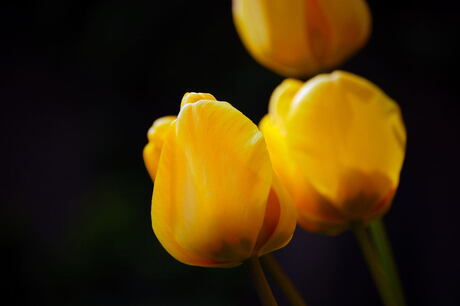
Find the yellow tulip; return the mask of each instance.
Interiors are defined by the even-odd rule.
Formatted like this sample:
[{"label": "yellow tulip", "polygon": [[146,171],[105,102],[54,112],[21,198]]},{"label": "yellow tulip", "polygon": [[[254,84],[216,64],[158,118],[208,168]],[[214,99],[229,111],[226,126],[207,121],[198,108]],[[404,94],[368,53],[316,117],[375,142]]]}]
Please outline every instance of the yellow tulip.
[{"label": "yellow tulip", "polygon": [[274,169],[293,200],[297,209],[299,224],[306,229],[315,232],[335,234],[345,229],[354,221],[367,222],[382,215],[388,210],[399,182],[399,177],[405,153],[406,134],[398,105],[375,85],[361,77],[346,72],[336,71],[330,74],[321,74],[305,83],[292,79],[285,80],[273,93],[270,101],[269,114],[262,119],[260,126],[267,143]]},{"label": "yellow tulip", "polygon": [[233,0],[233,15],[236,28],[245,46],[253,57],[264,66],[284,76],[291,77],[311,76],[323,70],[336,67],[349,57],[364,45],[368,39],[371,28],[371,16],[370,11],[365,0]]},{"label": "yellow tulip", "polygon": [[234,266],[251,257],[259,256],[280,248],[289,242],[297,221],[294,207],[290,206],[288,195],[276,181],[263,136],[255,124],[228,103],[217,101],[211,94],[188,93],[183,98],[180,111],[177,117],[165,117],[158,119],[148,133],[149,142],[144,151],[145,164],[155,182],[152,200],[152,224],[154,232],[162,245],[174,258],[189,265],[219,267],[227,267]]}]

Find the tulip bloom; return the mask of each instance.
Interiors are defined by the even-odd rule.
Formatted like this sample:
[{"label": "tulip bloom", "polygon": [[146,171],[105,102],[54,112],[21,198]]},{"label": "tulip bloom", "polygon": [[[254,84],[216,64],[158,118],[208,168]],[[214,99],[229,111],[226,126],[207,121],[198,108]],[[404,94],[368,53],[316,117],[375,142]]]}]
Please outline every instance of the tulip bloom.
[{"label": "tulip bloom", "polygon": [[362,78],[347,72],[337,71],[330,74],[322,74],[304,83],[291,79],[285,80],[272,94],[268,113],[261,122],[260,127],[265,137],[275,171],[293,199],[297,208],[299,224],[306,229],[315,232],[334,234],[346,229],[354,221],[367,222],[380,216],[388,210],[397,187],[405,152],[406,134],[398,105],[375,85]]},{"label": "tulip bloom", "polygon": [[152,224],[154,232],[162,245],[174,258],[186,264],[198,266],[221,267],[234,266],[251,257],[262,255],[282,247],[291,239],[296,223],[295,209],[289,205],[288,194],[276,183],[263,135],[251,121],[227,102],[219,102],[210,94],[187,93],[183,98],[179,115],[175,117],[164,117],[156,120],[148,134],[149,142],[144,150],[144,161],[151,176],[155,181],[152,202]]},{"label": "tulip bloom", "polygon": [[233,15],[236,28],[245,46],[253,57],[264,66],[286,77],[298,77],[314,75],[320,71],[337,66],[363,46],[368,39],[371,27],[371,15],[366,0],[233,0]]}]

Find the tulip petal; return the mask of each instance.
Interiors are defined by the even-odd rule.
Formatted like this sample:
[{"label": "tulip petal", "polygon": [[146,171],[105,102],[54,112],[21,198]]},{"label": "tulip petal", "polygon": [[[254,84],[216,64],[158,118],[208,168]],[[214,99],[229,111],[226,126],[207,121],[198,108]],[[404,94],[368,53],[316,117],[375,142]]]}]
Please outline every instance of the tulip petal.
[{"label": "tulip petal", "polygon": [[149,130],[147,135],[149,142],[145,147],[143,151],[143,156],[145,165],[153,181],[155,178],[158,166],[158,163],[162,149],[164,140],[168,131],[172,121],[176,120],[176,116],[167,116],[156,119],[152,126]]},{"label": "tulip petal", "polygon": [[277,72],[283,75],[294,76],[300,76],[306,72],[317,71],[319,67],[309,43],[308,28],[305,23],[307,10],[306,5],[304,0],[296,0],[290,1],[288,6],[284,1],[265,1],[243,0],[233,0],[233,14],[235,24],[241,38],[247,47],[250,53],[265,66],[272,68]]},{"label": "tulip petal", "polygon": [[236,28],[245,46],[254,58],[263,65],[282,75],[290,77],[298,77],[312,75],[322,70],[334,67],[339,64],[364,45],[370,34],[371,22],[371,13],[365,0],[271,0],[233,0],[233,15]]},{"label": "tulip petal", "polygon": [[287,192],[278,181],[275,174],[273,174],[273,184],[268,197],[264,222],[258,238],[256,249],[258,255],[261,256],[281,248],[285,246],[291,239],[296,226],[296,212],[289,195]]},{"label": "tulip petal", "polygon": [[309,16],[312,21],[309,28],[313,30],[311,34],[312,38],[318,40],[311,45],[316,48],[315,54],[322,67],[333,67],[338,65],[357,50],[363,47],[369,36],[371,31],[371,14],[366,1],[360,0],[327,0],[323,1],[309,0],[311,14]]},{"label": "tulip petal", "polygon": [[325,232],[332,234],[339,232],[344,228],[347,222],[346,216],[337,209],[324,197],[314,190],[307,178],[293,159],[286,139],[286,135],[281,132],[280,125],[274,123],[271,114],[264,117],[260,124],[260,128],[265,137],[274,169],[283,185],[286,189],[297,208],[298,220],[302,226],[312,231],[319,232]]},{"label": "tulip petal", "polygon": [[292,101],[294,97],[303,85],[301,81],[294,79],[286,79],[275,89],[270,98],[269,107],[269,112],[273,119],[279,123],[284,125],[283,121],[289,114],[290,110]]},{"label": "tulip petal", "polygon": [[206,93],[187,92],[183,97],[181,103],[181,108],[183,108],[186,104],[193,103],[197,102],[201,100],[216,101],[216,99],[212,94]]},{"label": "tulip petal", "polygon": [[261,133],[250,120],[226,102],[206,101],[201,100],[195,103],[188,103],[183,106],[175,123],[165,142],[156,179],[152,204],[152,224],[157,237],[170,254],[180,261],[188,264],[202,266],[227,266],[234,265],[251,256],[264,219],[266,202],[271,184],[272,170],[265,143]]},{"label": "tulip petal", "polygon": [[[303,173],[318,191],[327,198],[343,212],[352,216],[359,214],[363,208],[340,205],[340,203],[355,203],[352,198],[362,196],[352,192],[360,189],[365,186],[369,197],[382,199],[398,185],[400,171],[404,157],[406,136],[398,105],[373,84],[360,77],[344,72],[335,72],[329,75],[320,75],[307,82],[297,94],[292,103],[291,115],[286,127],[289,134],[288,141],[296,163],[302,165]],[[368,184],[368,180],[379,183]]]}]

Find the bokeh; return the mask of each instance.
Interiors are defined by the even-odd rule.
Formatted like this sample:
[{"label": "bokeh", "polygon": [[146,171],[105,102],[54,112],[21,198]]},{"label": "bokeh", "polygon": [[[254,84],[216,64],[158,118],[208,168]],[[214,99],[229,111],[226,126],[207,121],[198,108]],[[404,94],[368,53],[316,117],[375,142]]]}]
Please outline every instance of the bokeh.
[{"label": "bokeh", "polygon": [[[244,267],[229,269],[209,269],[186,266],[174,260],[161,246],[151,230],[150,207],[152,184],[141,159],[147,130],[156,117],[177,113],[182,95],[188,91],[210,92],[220,100],[229,101],[256,123],[265,114],[270,93],[283,79],[256,63],[242,46],[232,22],[231,1],[164,1],[38,0],[3,3],[0,12],[0,53],[1,149],[3,176],[1,197],[3,305],[258,305],[257,297]],[[392,208],[385,218],[409,305],[459,305],[460,262],[459,230],[460,112],[458,88],[459,21],[454,1],[383,1],[368,1],[373,14],[373,33],[367,46],[340,68],[369,78],[400,104],[408,131],[408,146],[399,189]],[[310,305],[380,305],[379,297],[358,247],[349,232],[332,238],[297,230],[291,244],[275,254]]]}]

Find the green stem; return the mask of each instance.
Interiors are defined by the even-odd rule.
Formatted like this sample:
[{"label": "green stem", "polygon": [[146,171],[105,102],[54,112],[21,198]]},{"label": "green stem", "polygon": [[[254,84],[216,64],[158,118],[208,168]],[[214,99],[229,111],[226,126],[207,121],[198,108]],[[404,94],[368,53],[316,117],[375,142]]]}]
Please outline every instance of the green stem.
[{"label": "green stem", "polygon": [[278,305],[273,294],[271,289],[267,281],[264,273],[261,266],[258,257],[252,257],[246,262],[250,272],[261,301],[264,306],[276,306]]},{"label": "green stem", "polygon": [[369,230],[370,228],[370,234],[373,240],[380,258],[382,264],[393,287],[393,289],[398,299],[399,305],[404,306],[406,305],[401,283],[398,273],[397,267],[395,263],[393,254],[390,242],[387,235],[383,221],[379,219],[370,223]]},{"label": "green stem", "polygon": [[273,255],[268,254],[260,258],[262,264],[270,274],[275,282],[277,283],[279,287],[283,292],[290,304],[294,306],[306,306],[306,304],[302,297],[297,290],[289,278],[278,263]]},{"label": "green stem", "polygon": [[355,223],[352,227],[363,254],[367,262],[368,266],[373,278],[376,285],[378,289],[384,305],[389,306],[394,306],[398,305],[396,297],[393,293],[392,287],[381,265],[378,257],[366,231],[365,226],[361,223]]}]

